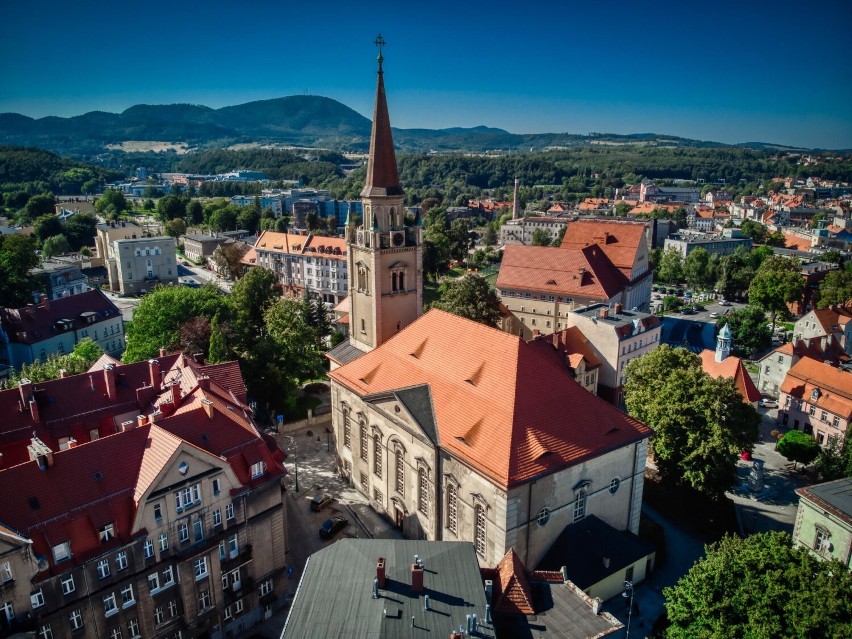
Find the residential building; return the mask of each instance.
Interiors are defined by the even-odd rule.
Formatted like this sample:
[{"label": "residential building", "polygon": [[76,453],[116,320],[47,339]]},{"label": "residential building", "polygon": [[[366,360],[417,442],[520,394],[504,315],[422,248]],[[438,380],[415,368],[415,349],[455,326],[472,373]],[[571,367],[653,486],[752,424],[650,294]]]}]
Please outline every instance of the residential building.
[{"label": "residential building", "polygon": [[822,446],[833,440],[842,445],[852,414],[852,373],[807,357],[803,357],[789,369],[780,389],[778,419],[779,423],[812,435]]},{"label": "residential building", "polygon": [[41,282],[38,290],[33,292],[33,300],[38,302],[41,294],[45,294],[47,298],[52,300],[81,293],[90,289],[86,276],[82,271],[79,264],[62,261],[43,260],[42,264],[31,272]]},{"label": "residential building", "polygon": [[653,235],[653,226],[642,222],[602,220],[598,219],[576,219],[569,224],[560,248],[580,250],[591,245],[597,245],[620,272],[625,282],[621,302],[625,308],[646,311],[650,309],[652,274],[649,261],[649,235]]},{"label": "residential building", "polygon": [[852,478],[847,477],[837,480],[799,488],[795,491],[800,497],[793,535],[793,545],[809,549],[817,558],[824,560],[836,560],[852,571]]},{"label": "residential building", "polygon": [[703,350],[700,354],[703,370],[714,378],[721,378],[732,379],[744,402],[751,403],[759,401],[761,395],[750,376],[741,359],[730,354],[732,346],[732,335],[729,325],[725,324],[719,332],[717,339],[717,346],[715,351]]},{"label": "residential building", "polygon": [[548,236],[551,242],[555,241],[568,222],[567,218],[559,217],[533,216],[506,221],[501,227],[499,234],[499,242],[504,245],[520,244],[527,245],[533,245],[533,236],[536,231],[544,231]]},{"label": "residential building", "polygon": [[576,382],[592,394],[597,395],[599,372],[602,366],[601,362],[588,339],[576,325],[548,335],[536,335],[534,339],[537,342],[543,342],[550,345],[562,354]]},{"label": "residential building", "polygon": [[143,237],[143,230],[129,223],[121,222],[97,225],[96,245],[99,257],[103,259],[108,272],[110,289],[124,295],[135,295],[145,293],[160,284],[176,284],[178,280],[176,245],[174,238],[164,236],[158,237]]},{"label": "residential building", "polygon": [[435,309],[421,316],[420,228],[398,229],[403,193],[398,181],[380,65],[370,155],[364,197],[364,228],[347,228],[350,269],[350,337],[326,354],[331,361],[332,427],[338,464],[347,480],[410,539],[471,541],[482,564],[495,566],[512,547],[527,565],[536,565],[565,527],[594,514],[616,530],[638,530],[649,428],[586,391],[573,380],[562,355],[547,344],[527,343],[517,336]]},{"label": "residential building", "polygon": [[121,222],[110,222],[96,225],[96,231],[95,244],[98,257],[105,261],[112,256],[112,245],[115,240],[124,239],[134,239],[143,237],[145,230],[130,222]]},{"label": "residential building", "polygon": [[125,343],[122,316],[116,306],[99,290],[94,289],[77,295],[51,300],[44,294],[38,304],[30,304],[19,309],[0,308],[0,360],[17,371],[25,364],[47,361],[50,356],[70,353],[78,342],[86,338],[92,339],[105,352],[118,358],[124,350]]},{"label": "residential building", "polygon": [[[560,571],[528,571],[515,552],[510,549],[494,568],[480,568],[473,543],[459,542],[343,539],[311,556],[301,579],[282,633],[282,639],[320,635],[328,639],[339,638],[447,636],[446,629],[451,628],[450,638],[468,636],[505,638],[522,637],[568,639],[589,639],[608,636],[622,629],[622,624],[609,614],[600,612],[600,605],[572,583],[564,580]],[[347,583],[347,589],[340,588],[339,583]],[[365,596],[351,596],[361,591]]]},{"label": "residential building", "polygon": [[640,188],[639,199],[639,203],[648,201],[655,202],[698,202],[700,199],[700,190],[692,187],[660,187],[648,182],[643,182]]},{"label": "residential building", "polygon": [[716,236],[718,235],[688,234],[683,232],[670,235],[664,242],[664,250],[674,249],[680,252],[684,257],[697,248],[702,248],[715,255],[724,255],[733,254],[740,246],[751,250],[752,243],[750,238]]},{"label": "residential building", "polygon": [[184,246],[184,253],[187,258],[199,263],[206,263],[208,259],[212,257],[216,249],[225,244],[242,239],[248,235],[248,230],[238,230],[236,231],[200,233],[188,233],[180,237],[180,241]]},{"label": "residential building", "polygon": [[833,338],[848,355],[852,356],[852,307],[835,305],[828,308],[811,310],[796,321],[793,333],[796,339],[811,340],[818,340],[823,351],[827,350]]},{"label": "residential building", "polygon": [[623,386],[625,378],[625,370],[628,362],[657,348],[660,344],[662,324],[659,318],[649,313],[624,310],[623,306],[615,304],[612,308],[603,304],[595,304],[569,312],[566,316],[567,325],[578,329],[586,339],[588,344],[601,364],[598,375],[598,395],[617,406],[623,406]]},{"label": "residential building", "polygon": [[105,356],[89,373],[38,383],[22,382],[20,388],[0,392],[0,409],[7,418],[2,425],[3,468],[0,472],[0,548],[27,549],[14,553],[13,584],[5,584],[0,594],[13,630],[43,637],[211,637],[244,636],[248,628],[281,603],[285,590],[286,514],[281,485],[283,454],[257,430],[245,401],[245,391],[236,362],[204,367],[180,355],[163,355],[157,360],[121,365]]},{"label": "residential building", "polygon": [[275,273],[286,294],[301,296],[306,291],[316,294],[325,302],[335,305],[347,296],[348,284],[347,243],[341,238],[262,231],[253,248],[243,257],[242,264],[265,268]]},{"label": "residential building", "polygon": [[821,362],[828,362],[835,366],[848,364],[850,357],[846,353],[834,335],[827,340],[823,338],[803,339],[795,339],[782,345],[771,351],[758,361],[759,369],[758,388],[762,393],[777,397],[781,385],[789,369],[802,358],[806,356]]},{"label": "residential building", "polygon": [[509,245],[505,247],[496,283],[497,294],[512,315],[506,323],[506,330],[529,340],[537,332],[547,334],[563,329],[569,325],[565,319],[572,310],[597,303],[608,305],[625,302],[628,280],[612,263],[600,246],[595,244],[579,249]]}]

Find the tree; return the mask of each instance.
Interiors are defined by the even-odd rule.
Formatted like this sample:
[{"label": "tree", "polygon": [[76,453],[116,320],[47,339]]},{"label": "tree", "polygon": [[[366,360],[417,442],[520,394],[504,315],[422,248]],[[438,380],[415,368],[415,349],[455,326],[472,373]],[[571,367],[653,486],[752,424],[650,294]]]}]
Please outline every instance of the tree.
[{"label": "tree", "polygon": [[256,233],[260,222],[261,216],[259,209],[254,207],[243,207],[243,210],[236,216],[236,224],[237,228],[247,230],[251,234]]},{"label": "tree", "polygon": [[683,276],[690,287],[701,289],[705,288],[715,280],[715,275],[710,266],[710,255],[708,251],[702,247],[698,247],[689,253],[685,259],[683,265]]},{"label": "tree", "polygon": [[216,266],[219,273],[223,274],[227,278],[235,281],[241,277],[242,273],[242,265],[241,260],[250,248],[244,243],[233,242],[220,245],[214,252],[212,256],[212,261]]},{"label": "tree", "polygon": [[312,232],[318,229],[319,221],[319,217],[316,211],[309,211],[305,216],[305,224],[308,231]]},{"label": "tree", "polygon": [[212,211],[208,219],[208,223],[211,229],[219,232],[235,230],[236,224],[236,214],[235,207],[227,206],[226,207],[218,208]]},{"label": "tree", "polygon": [[448,238],[441,230],[429,228],[424,235],[422,248],[423,254],[423,270],[425,274],[434,276],[447,271],[449,267],[450,251],[450,243]]},{"label": "tree", "polygon": [[771,344],[772,333],[764,311],[756,306],[746,306],[740,309],[733,311],[719,319],[716,325],[718,330],[728,323],[732,332],[734,354],[752,357],[757,353],[768,348]]},{"label": "tree", "polygon": [[69,243],[65,236],[60,234],[49,237],[44,242],[42,246],[42,253],[43,257],[47,258],[71,252],[71,248]]},{"label": "tree", "polygon": [[488,246],[492,246],[496,244],[498,240],[497,233],[493,226],[489,224],[486,227],[482,237],[482,241],[483,245]]},{"label": "tree", "polygon": [[466,259],[468,255],[468,251],[472,244],[471,237],[471,223],[469,219],[465,218],[458,218],[451,223],[448,235],[450,253],[450,257],[457,260],[462,260]]},{"label": "tree", "polygon": [[625,401],[629,414],[645,422],[655,430],[651,450],[663,480],[690,486],[713,499],[720,499],[735,482],[738,455],[742,451],[751,449],[757,437],[760,417],[752,405],[744,403],[732,380],[723,378],[715,379],[702,370],[700,357],[684,349],[663,345],[650,353],[628,363],[624,388]]},{"label": "tree", "polygon": [[231,294],[228,300],[233,320],[232,324],[234,329],[236,346],[244,351],[264,332],[264,316],[267,310],[281,295],[281,288],[275,274],[271,271],[261,268],[251,268],[247,274],[234,284]]},{"label": "tree", "polygon": [[47,194],[35,195],[28,200],[24,208],[27,220],[34,220],[45,215],[55,215],[55,196],[50,193]]},{"label": "tree", "polygon": [[759,306],[771,315],[772,331],[774,331],[777,317],[785,318],[789,316],[788,303],[797,302],[801,300],[804,289],[804,280],[800,272],[800,263],[796,258],[790,259],[774,255],[767,258],[757,270],[749,288],[749,303]]},{"label": "tree", "polygon": [[103,215],[113,217],[129,209],[129,205],[123,193],[114,189],[106,189],[102,195],[96,200],[95,205],[96,210]]},{"label": "tree", "polygon": [[494,327],[498,326],[501,316],[498,298],[485,279],[478,275],[469,273],[461,278],[447,280],[439,287],[440,299],[432,304],[433,307]]},{"label": "tree", "polygon": [[816,459],[820,453],[820,446],[812,436],[801,431],[795,430],[791,430],[786,433],[778,442],[776,449],[783,456],[794,463],[794,468],[797,463],[802,463],[806,466]]},{"label": "tree", "polygon": [[667,639],[747,637],[757,639],[773,639],[783,637],[841,639],[849,636],[852,625],[852,599],[848,596],[852,583],[852,574],[837,562],[817,560],[807,549],[792,546],[789,535],[781,531],[750,535],[744,539],[728,536],[706,547],[706,556],[698,561],[675,585],[663,590],[669,626],[664,633]]},{"label": "tree", "polygon": [[39,259],[36,253],[36,241],[34,237],[21,234],[7,235],[0,235],[0,306],[14,308],[22,307],[31,300],[31,293],[37,284],[35,280],[29,272],[39,264]]},{"label": "tree", "polygon": [[57,216],[53,212],[40,216],[33,223],[35,236],[43,243],[47,238],[58,235],[62,235],[64,231],[63,225]]},{"label": "tree", "polygon": [[78,251],[84,247],[94,243],[96,232],[97,219],[94,215],[87,213],[78,213],[71,217],[65,224],[64,233],[67,238],[72,251]]},{"label": "tree", "polygon": [[549,233],[543,229],[538,228],[533,231],[531,242],[532,246],[551,246],[551,238]]},{"label": "tree", "polygon": [[230,361],[231,356],[227,338],[223,329],[221,318],[221,313],[216,313],[210,323],[211,329],[208,353],[208,361],[212,364]]},{"label": "tree", "polygon": [[156,206],[156,214],[157,219],[164,223],[177,218],[182,218],[186,213],[186,199],[179,196],[169,195],[158,199]]},{"label": "tree", "polygon": [[213,286],[207,285],[197,288],[170,286],[159,286],[147,294],[134,311],[133,320],[128,323],[126,330],[126,347],[122,360],[129,363],[155,357],[161,347],[176,347],[180,340],[180,326],[195,317],[211,318],[218,312],[226,308],[227,299]]},{"label": "tree", "polygon": [[203,355],[207,353],[209,349],[211,334],[211,322],[210,318],[203,316],[199,316],[191,318],[180,324],[178,331],[178,341],[176,345],[179,350],[190,355],[194,355],[199,353]]},{"label": "tree", "polygon": [[174,218],[165,223],[165,230],[166,234],[172,237],[177,238],[185,234],[187,230],[186,222],[181,218]]},{"label": "tree", "polygon": [[826,308],[834,304],[843,304],[852,299],[852,271],[846,270],[836,270],[828,273],[820,283],[819,287],[818,308]]},{"label": "tree", "polygon": [[683,276],[683,257],[681,253],[674,248],[669,248],[663,252],[657,272],[657,277],[660,281],[675,284],[681,281]]},{"label": "tree", "polygon": [[203,207],[200,201],[193,199],[186,202],[185,213],[186,219],[190,225],[198,225],[204,220]]},{"label": "tree", "polygon": [[267,310],[264,316],[264,325],[267,333],[275,345],[275,356],[281,368],[298,383],[322,375],[323,369],[323,361],[321,343],[321,329],[311,326],[305,312],[305,300],[282,298],[274,302]]},{"label": "tree", "polygon": [[30,364],[25,364],[19,372],[13,373],[6,388],[15,388],[21,379],[28,379],[33,382],[40,382],[59,378],[61,369],[69,375],[74,375],[86,372],[89,368],[103,353],[99,345],[90,338],[83,338],[75,346],[71,353],[63,355],[52,355],[44,362],[36,361]]}]

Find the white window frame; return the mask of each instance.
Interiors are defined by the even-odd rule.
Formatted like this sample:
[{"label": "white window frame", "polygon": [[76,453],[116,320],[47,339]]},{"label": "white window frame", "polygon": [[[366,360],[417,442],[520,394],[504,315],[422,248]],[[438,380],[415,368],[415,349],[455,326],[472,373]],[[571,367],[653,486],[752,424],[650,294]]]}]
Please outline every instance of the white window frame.
[{"label": "white window frame", "polygon": [[110,571],[109,560],[104,558],[105,559],[100,559],[97,563],[96,569],[99,579],[104,579],[110,575]]},{"label": "white window frame", "polygon": [[148,574],[147,579],[150,593],[157,593],[160,589],[159,572]]},{"label": "white window frame", "polygon": [[203,611],[208,609],[212,606],[210,592],[208,588],[204,590],[199,593],[199,611]]},{"label": "white window frame", "polygon": [[194,566],[194,570],[195,580],[197,581],[207,577],[209,573],[207,563],[207,556],[195,559]]},{"label": "white window frame", "polygon": [[141,638],[140,630],[138,620],[138,618],[133,618],[128,623],[128,631],[131,636],[131,639],[137,639]]},{"label": "white window frame", "polygon": [[161,533],[158,538],[158,544],[160,552],[164,552],[168,550],[169,545],[168,544],[168,533]]},{"label": "white window frame", "polygon": [[484,505],[480,504],[476,504],[474,509],[475,533],[475,537],[474,541],[477,554],[484,557],[486,552],[487,538],[487,524]]},{"label": "white window frame", "polygon": [[238,536],[239,535],[235,534],[228,538],[228,550],[230,558],[234,558],[238,556],[239,552],[239,541]]},{"label": "white window frame", "polygon": [[189,527],[188,522],[183,522],[178,525],[179,535],[179,540],[181,543],[185,543],[189,541],[190,537],[189,532]]},{"label": "white window frame", "polygon": [[216,508],[212,514],[213,525],[214,527],[222,525],[221,509]]},{"label": "white window frame", "polygon": [[177,512],[179,512],[195,506],[201,503],[201,491],[200,482],[180,489],[174,493]]},{"label": "white window frame", "polygon": [[212,480],[212,484],[213,494],[215,496],[219,495],[221,491],[221,480],[218,478],[216,478]]},{"label": "white window frame", "polygon": [[127,551],[121,551],[117,553],[117,554],[115,559],[118,571],[126,569],[128,567],[127,556]]},{"label": "white window frame", "polygon": [[120,593],[122,600],[122,608],[127,608],[135,604],[135,598],[132,584],[129,584],[122,588]]},{"label": "white window frame", "polygon": [[175,584],[174,567],[170,565],[163,569],[163,588],[169,587]]},{"label": "white window frame", "polygon": [[232,502],[226,505],[226,521],[230,521],[235,519],[235,515],[233,502]]},{"label": "white window frame", "polygon": [[115,593],[113,592],[103,597],[104,607],[104,613],[106,617],[110,617],[117,613],[119,609],[117,605]]},{"label": "white window frame", "polygon": [[99,538],[102,543],[106,543],[115,537],[114,528],[114,523],[109,523],[99,529]]},{"label": "white window frame", "polygon": [[261,597],[270,594],[273,590],[274,585],[272,579],[267,579],[260,584],[259,593]]},{"label": "white window frame", "polygon": [[252,464],[251,469],[251,474],[252,480],[263,476],[265,472],[266,467],[265,462],[262,461]]},{"label": "white window frame", "polygon": [[44,595],[42,589],[39,589],[31,592],[30,597],[32,608],[36,609],[45,605]]},{"label": "white window frame", "polygon": [[69,595],[75,591],[75,585],[73,575],[68,575],[68,576],[61,578],[61,587],[63,595]]},{"label": "white window frame", "polygon": [[54,562],[58,563],[65,560],[70,559],[71,555],[70,541],[67,541],[60,544],[53,546],[52,550],[54,558]]},{"label": "white window frame", "polygon": [[154,545],[152,539],[146,539],[144,543],[143,550],[144,557],[147,559],[154,557]]},{"label": "white window frame", "polygon": [[82,616],[79,608],[69,613],[69,620],[72,630],[73,631],[82,629],[84,624],[83,623]]},{"label": "white window frame", "polygon": [[38,639],[53,639],[53,635],[51,625],[48,623],[40,626],[38,633]]}]

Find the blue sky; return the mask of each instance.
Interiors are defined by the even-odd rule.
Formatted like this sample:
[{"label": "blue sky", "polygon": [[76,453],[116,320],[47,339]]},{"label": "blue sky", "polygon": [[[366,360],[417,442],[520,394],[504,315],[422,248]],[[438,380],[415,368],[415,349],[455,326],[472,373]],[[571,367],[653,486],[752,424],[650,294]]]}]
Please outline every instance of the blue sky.
[{"label": "blue sky", "polygon": [[754,2],[721,0],[711,3],[656,1],[573,0],[384,2],[260,0],[188,2],[88,0],[75,2],[6,0],[0,10],[5,26],[0,42],[0,112],[69,116],[96,110],[119,112],[136,103],[160,104],[186,102],[215,107],[302,93],[332,97],[369,116],[372,110],[376,49],[371,43],[378,32],[386,38],[385,77],[393,126],[404,128],[488,125],[515,132],[624,133],[653,132],[729,143],[755,141],[836,149],[852,147],[852,1],[832,0]]}]

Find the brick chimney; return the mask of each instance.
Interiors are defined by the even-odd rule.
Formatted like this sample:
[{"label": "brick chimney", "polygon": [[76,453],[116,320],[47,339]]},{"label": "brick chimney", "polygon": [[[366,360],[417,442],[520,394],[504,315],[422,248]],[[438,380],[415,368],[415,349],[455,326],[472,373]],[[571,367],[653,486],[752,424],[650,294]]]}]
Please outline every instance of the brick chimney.
[{"label": "brick chimney", "polygon": [[209,390],[210,386],[210,379],[207,375],[202,375],[197,378],[198,387],[204,390]]},{"label": "brick chimney", "polygon": [[176,380],[172,383],[171,388],[171,401],[175,408],[180,404],[181,397],[181,393],[180,382]]},{"label": "brick chimney", "polygon": [[38,461],[37,462],[41,471],[45,471],[54,464],[53,451],[37,437],[33,437],[30,444],[27,449],[30,460]]},{"label": "brick chimney", "polygon": [[424,590],[424,573],[422,565],[415,564],[411,564],[411,584],[413,592],[418,593],[422,593]]},{"label": "brick chimney", "polygon": [[149,367],[150,385],[154,388],[155,392],[159,393],[161,388],[161,377],[159,360],[154,359],[148,360]]},{"label": "brick chimney", "polygon": [[24,407],[28,406],[29,402],[33,395],[32,392],[32,382],[28,379],[24,378],[19,381],[19,390]]},{"label": "brick chimney", "polygon": [[165,357],[167,353],[166,354],[166,350],[164,347],[160,347],[159,350],[159,357]]},{"label": "brick chimney", "polygon": [[619,315],[622,313],[623,309],[623,305],[620,303],[616,303],[614,306],[613,310],[615,315]]},{"label": "brick chimney", "polygon": [[107,364],[104,368],[104,374],[107,396],[111,400],[115,400],[117,396],[116,387],[116,377],[114,364]]},{"label": "brick chimney", "polygon": [[386,578],[385,557],[379,557],[377,561],[376,568],[376,579],[378,580],[378,584],[380,588],[384,588],[386,583]]},{"label": "brick chimney", "polygon": [[34,396],[29,401],[29,407],[33,421],[38,423],[40,420],[40,416],[38,404]]},{"label": "brick chimney", "polygon": [[204,398],[201,401],[203,407],[209,419],[213,419],[214,413],[215,411],[213,403],[211,400]]},{"label": "brick chimney", "polygon": [[141,414],[137,416],[137,426],[140,427],[144,426],[148,424],[148,416],[144,414]]}]

